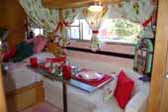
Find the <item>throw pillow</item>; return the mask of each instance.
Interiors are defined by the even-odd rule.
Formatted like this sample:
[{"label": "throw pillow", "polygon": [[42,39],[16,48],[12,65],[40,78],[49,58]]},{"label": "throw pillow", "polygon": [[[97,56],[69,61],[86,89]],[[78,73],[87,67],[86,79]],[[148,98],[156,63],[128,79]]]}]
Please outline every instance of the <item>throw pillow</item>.
[{"label": "throw pillow", "polygon": [[128,77],[127,76],[123,70],[121,70],[118,77],[117,85],[114,95],[119,105],[123,110],[130,99],[131,98],[134,87],[134,81]]},{"label": "throw pillow", "polygon": [[3,61],[6,62],[8,61],[15,56],[16,52],[16,47],[12,48],[7,51],[3,54]]},{"label": "throw pillow", "polygon": [[32,55],[33,53],[32,45],[27,43],[24,41],[22,42],[16,46],[16,54],[14,58],[13,59],[14,62],[18,62],[23,60],[28,57]]},{"label": "throw pillow", "polygon": [[42,52],[45,47],[47,43],[47,39],[43,36],[40,35],[36,37],[33,42],[34,46],[33,51],[35,52],[33,53],[38,53]]}]

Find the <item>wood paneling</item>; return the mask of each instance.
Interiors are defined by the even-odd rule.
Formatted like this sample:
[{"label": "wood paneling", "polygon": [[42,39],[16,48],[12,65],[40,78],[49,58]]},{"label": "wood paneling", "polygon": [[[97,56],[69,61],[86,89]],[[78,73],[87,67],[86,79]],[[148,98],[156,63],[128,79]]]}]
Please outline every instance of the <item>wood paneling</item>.
[{"label": "wood paneling", "polygon": [[164,79],[163,82],[164,82],[162,88],[161,100],[160,107],[160,111],[158,112],[168,112],[168,79]]},{"label": "wood paneling", "polygon": [[35,105],[44,101],[44,93],[43,82],[37,82],[29,86],[25,87],[6,93],[7,102],[7,106],[9,110],[9,112],[13,112],[17,111],[22,110],[31,106]]},{"label": "wood paneling", "polygon": [[167,46],[167,58],[166,69],[163,79],[162,87],[161,94],[161,99],[160,108],[160,112],[168,112],[168,80],[167,75],[168,77],[168,44]]},{"label": "wood paneling", "polygon": [[[4,92],[3,85],[3,81],[1,69],[1,64],[0,66],[0,112],[7,112],[6,108],[6,104]],[[0,55],[1,55],[1,54],[0,53]]]},{"label": "wood paneling", "polygon": [[25,26],[26,15],[23,9],[20,5],[18,1],[19,0],[0,0],[0,12],[1,16],[0,23],[0,27],[3,27],[9,29],[9,31],[8,42],[11,47],[14,46],[21,41],[24,40],[25,32],[26,27]]},{"label": "wood paneling", "polygon": [[104,4],[109,3],[119,3],[123,1],[124,0],[43,0],[43,3],[45,7],[52,8],[68,8],[77,7],[86,6],[95,2],[100,1],[102,3],[106,3]]},{"label": "wood paneling", "polygon": [[[151,87],[150,94],[149,103],[149,107],[148,112],[161,112],[159,111],[160,107],[161,95],[161,91],[165,73],[166,58],[167,52],[167,47],[168,41],[167,43],[168,37],[167,38],[168,26],[168,12],[167,14],[168,8],[168,0],[159,0],[158,17],[157,25],[156,36],[155,44],[154,59],[152,75]],[[167,99],[163,99],[161,100],[165,100]],[[166,105],[168,105],[167,103]],[[168,95],[167,96],[168,98]]]}]

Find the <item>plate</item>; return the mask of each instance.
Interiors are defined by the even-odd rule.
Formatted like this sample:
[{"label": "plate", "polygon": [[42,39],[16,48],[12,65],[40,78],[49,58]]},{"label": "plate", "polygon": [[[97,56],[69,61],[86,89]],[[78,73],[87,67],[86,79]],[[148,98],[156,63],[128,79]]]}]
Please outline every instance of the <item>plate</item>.
[{"label": "plate", "polygon": [[101,80],[102,79],[104,75],[98,73],[94,71],[86,70],[84,70],[76,74],[76,78],[86,80],[92,81],[95,80]]}]

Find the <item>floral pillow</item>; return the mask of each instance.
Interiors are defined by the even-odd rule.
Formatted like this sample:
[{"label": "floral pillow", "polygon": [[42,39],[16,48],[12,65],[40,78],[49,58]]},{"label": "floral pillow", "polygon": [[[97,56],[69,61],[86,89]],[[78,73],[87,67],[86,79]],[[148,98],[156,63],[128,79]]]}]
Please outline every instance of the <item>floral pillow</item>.
[{"label": "floral pillow", "polygon": [[7,62],[8,61],[15,56],[16,52],[16,47],[12,48],[7,51],[3,54],[3,61]]},{"label": "floral pillow", "polygon": [[34,46],[33,51],[35,52],[33,53],[38,53],[42,52],[45,47],[47,43],[47,38],[43,37],[45,36],[40,35],[36,37],[33,42]]}]

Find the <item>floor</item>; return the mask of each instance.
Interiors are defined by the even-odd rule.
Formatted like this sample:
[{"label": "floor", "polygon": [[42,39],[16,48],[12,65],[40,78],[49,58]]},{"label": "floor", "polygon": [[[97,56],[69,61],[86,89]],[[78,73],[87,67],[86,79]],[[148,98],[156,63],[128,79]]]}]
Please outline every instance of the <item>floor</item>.
[{"label": "floor", "polygon": [[62,111],[51,104],[47,103],[48,102],[45,102],[41,103],[37,105],[22,111],[20,112],[62,112]]}]

